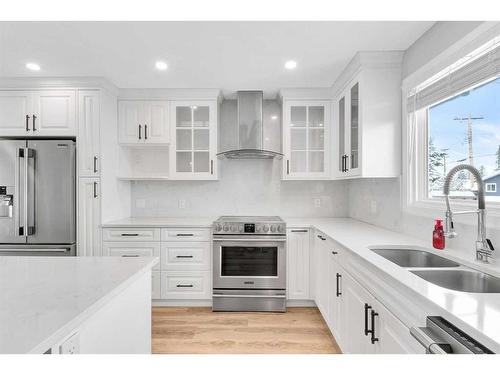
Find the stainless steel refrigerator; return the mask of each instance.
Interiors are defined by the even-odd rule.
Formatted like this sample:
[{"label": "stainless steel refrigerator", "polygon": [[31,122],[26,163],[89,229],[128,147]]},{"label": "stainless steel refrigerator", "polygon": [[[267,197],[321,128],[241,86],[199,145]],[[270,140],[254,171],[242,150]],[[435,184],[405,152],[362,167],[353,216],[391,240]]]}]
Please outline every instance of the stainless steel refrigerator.
[{"label": "stainless steel refrigerator", "polygon": [[64,139],[14,139],[0,138],[0,255],[44,255],[59,256],[76,254],[76,168],[75,141]]}]

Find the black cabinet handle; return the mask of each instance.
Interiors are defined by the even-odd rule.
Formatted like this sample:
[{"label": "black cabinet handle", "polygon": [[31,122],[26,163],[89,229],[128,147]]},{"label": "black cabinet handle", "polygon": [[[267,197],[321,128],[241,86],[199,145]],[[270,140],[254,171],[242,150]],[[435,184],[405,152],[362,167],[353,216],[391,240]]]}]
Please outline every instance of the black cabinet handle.
[{"label": "black cabinet handle", "polygon": [[30,116],[28,115],[26,115],[26,131],[30,131],[29,126],[29,122]]},{"label": "black cabinet handle", "polygon": [[176,258],[193,258],[193,255],[177,255]]},{"label": "black cabinet handle", "polygon": [[97,190],[97,182],[94,182],[93,185],[93,194],[94,198],[97,198],[98,197]]},{"label": "black cabinet handle", "polygon": [[343,294],[340,291],[339,284],[340,284],[339,282],[342,276],[341,274],[337,273],[336,274],[336,296],[339,297]]},{"label": "black cabinet handle", "polygon": [[93,158],[93,165],[94,173],[97,173],[98,169],[97,171],[97,162],[98,158],[99,157],[95,156]]},{"label": "black cabinet handle", "polygon": [[177,236],[182,237],[191,237],[195,235],[191,233],[190,233],[178,233]]},{"label": "black cabinet handle", "polygon": [[135,236],[139,236],[139,234],[137,233],[121,233],[121,236],[127,236],[125,237],[131,236],[129,237]]},{"label": "black cabinet handle", "polygon": [[287,175],[290,173],[289,160],[288,161],[287,159],[286,164]]},{"label": "black cabinet handle", "polygon": [[349,157],[347,154],[345,157],[345,171],[346,173],[349,169]]},{"label": "black cabinet handle", "polygon": [[37,117],[38,116],[34,115],[32,116],[33,126],[33,131],[36,131],[37,130],[35,125],[35,121]]},{"label": "black cabinet handle", "polygon": [[194,286],[191,284],[177,284],[176,287],[179,288],[191,288]]},{"label": "black cabinet handle", "polygon": [[345,155],[342,155],[341,164],[341,172],[344,172],[345,170],[344,163],[345,159]]},{"label": "black cabinet handle", "polygon": [[213,167],[214,163],[213,165],[213,160],[210,160],[210,171],[212,172],[210,172],[213,176],[214,171],[213,173]]},{"label": "black cabinet handle", "polygon": [[120,257],[139,257],[139,255],[129,255],[125,254]]},{"label": "black cabinet handle", "polygon": [[371,343],[374,344],[375,344],[375,342],[379,341],[379,339],[375,337],[375,317],[379,315],[379,314],[372,310],[371,313],[371,331],[370,329],[371,337]]},{"label": "black cabinet handle", "polygon": [[333,250],[330,252],[334,255],[337,255],[338,253],[338,252]]},{"label": "black cabinet handle", "polygon": [[327,239],[321,236],[322,235],[317,235],[318,238],[324,241]]},{"label": "black cabinet handle", "polygon": [[145,123],[144,127],[145,137],[144,137],[146,141],[147,139],[147,126]]},{"label": "black cabinet handle", "polygon": [[366,303],[364,305],[364,324],[365,322],[364,332],[365,336],[369,336],[367,335],[372,332],[368,328],[368,310],[371,309],[371,306]]},{"label": "black cabinet handle", "polygon": [[138,128],[138,138],[139,140],[143,139],[141,137],[141,126],[139,123]]}]

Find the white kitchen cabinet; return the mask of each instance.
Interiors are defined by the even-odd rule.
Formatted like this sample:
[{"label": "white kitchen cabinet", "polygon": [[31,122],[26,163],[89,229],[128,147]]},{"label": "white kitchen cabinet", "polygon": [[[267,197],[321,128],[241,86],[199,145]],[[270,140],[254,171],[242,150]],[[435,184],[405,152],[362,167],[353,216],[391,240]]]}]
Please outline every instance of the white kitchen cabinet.
[{"label": "white kitchen cabinet", "polygon": [[159,242],[160,240],[160,228],[149,228],[145,227],[143,228],[103,228],[103,241],[114,241],[137,242],[144,242],[148,241]]},{"label": "white kitchen cabinet", "polygon": [[33,108],[34,117],[32,123],[33,135],[40,136],[76,136],[76,94],[75,90],[42,90],[38,91],[34,91]]},{"label": "white kitchen cabinet", "polygon": [[210,271],[161,271],[161,298],[164,299],[182,300],[189,299],[210,299],[212,291],[211,279],[211,275]]},{"label": "white kitchen cabinet", "polygon": [[152,288],[151,293],[152,299],[160,299],[161,297],[161,275],[160,271],[152,271]]},{"label": "white kitchen cabinet", "polygon": [[100,98],[99,91],[95,90],[78,90],[78,168],[80,177],[92,177],[100,175]]},{"label": "white kitchen cabinet", "polygon": [[[126,257],[160,257],[160,244],[155,242],[103,242],[103,251],[102,249],[103,256]],[[160,268],[159,262],[152,268],[155,270],[159,270]]]},{"label": "white kitchen cabinet", "polygon": [[35,90],[31,91],[5,90],[0,93],[0,129],[1,135],[8,136],[76,136],[76,90]]},{"label": "white kitchen cabinet", "polygon": [[101,256],[101,237],[100,233],[101,217],[100,179],[96,178],[80,178],[78,184],[78,220],[77,243],[77,252],[79,256]]},{"label": "white kitchen cabinet", "polygon": [[328,298],[329,308],[328,310],[329,314],[329,319],[328,319],[332,332],[338,343],[342,342],[343,334],[342,310],[344,295],[342,285],[342,279],[345,272],[339,261],[340,252],[332,249],[328,257],[328,271],[330,290]]},{"label": "white kitchen cabinet", "polygon": [[314,267],[315,275],[314,280],[315,302],[328,325],[329,315],[329,304],[328,302],[330,290],[328,270],[328,262],[329,246],[327,237],[322,233],[318,231],[315,231],[314,248]]},{"label": "white kitchen cabinet", "polygon": [[310,274],[309,270],[310,266],[310,231],[306,228],[296,228],[287,230],[287,252],[286,256],[287,266],[287,298],[291,300],[308,300],[311,298],[310,293],[310,282],[309,284]]},{"label": "white kitchen cabinet", "polygon": [[166,270],[211,270],[211,242],[177,242],[162,242],[161,247],[161,269]]},{"label": "white kitchen cabinet", "polygon": [[217,179],[217,101],[173,101],[170,108],[171,128],[170,165],[170,179],[186,180],[209,179]]},{"label": "white kitchen cabinet", "polygon": [[331,130],[330,108],[331,102],[327,100],[284,100],[283,105],[283,144],[284,148],[283,169],[283,180],[298,179],[304,180],[313,179],[326,179],[330,177]]},{"label": "white kitchen cabinet", "polygon": [[118,120],[119,142],[121,144],[135,145],[154,144],[169,144],[169,102],[158,100],[120,100],[118,104]]},{"label": "white kitchen cabinet", "polygon": [[0,136],[10,136],[25,135],[28,133],[27,128],[31,129],[31,120],[33,104],[33,97],[31,91],[25,91],[12,90],[8,91],[0,91]]},{"label": "white kitchen cabinet", "polygon": [[331,143],[335,149],[333,160],[333,178],[359,178],[396,177],[400,174],[401,113],[401,74],[402,52],[358,52],[342,74],[334,84],[333,89],[334,95],[333,116],[336,141]]}]

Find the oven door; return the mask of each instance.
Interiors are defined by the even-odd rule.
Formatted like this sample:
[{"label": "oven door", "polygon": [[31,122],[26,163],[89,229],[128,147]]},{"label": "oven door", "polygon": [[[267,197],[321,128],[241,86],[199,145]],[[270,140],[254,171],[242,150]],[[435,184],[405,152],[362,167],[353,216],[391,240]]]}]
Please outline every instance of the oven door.
[{"label": "oven door", "polygon": [[213,246],[213,289],[286,289],[286,267],[285,248],[286,238],[277,239],[257,238],[239,239],[214,239]]}]

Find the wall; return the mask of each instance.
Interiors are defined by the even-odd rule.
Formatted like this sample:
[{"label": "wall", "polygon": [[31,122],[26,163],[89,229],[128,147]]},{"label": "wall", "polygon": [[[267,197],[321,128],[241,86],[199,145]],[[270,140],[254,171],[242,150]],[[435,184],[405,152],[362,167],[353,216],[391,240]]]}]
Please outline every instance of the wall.
[{"label": "wall", "polygon": [[[349,207],[349,216],[359,220],[411,235],[428,241],[431,246],[431,235],[433,228],[433,216],[418,216],[402,211],[401,178],[393,178],[391,179],[373,179],[353,180],[349,181],[348,191]],[[403,62],[403,80],[411,75],[420,75],[419,66],[428,65],[428,61],[439,56],[447,47],[454,48],[453,44],[463,38],[467,38],[479,28],[483,27],[482,23],[474,22],[438,22],[406,51]],[[456,230],[459,235],[456,239],[447,239],[447,245],[455,251],[465,252],[473,256],[476,236],[476,226],[477,220],[475,216],[462,216],[460,222],[455,223]],[[488,235],[495,245],[500,246],[500,229],[489,226]],[[438,214],[444,218],[444,207],[443,212]],[[493,256],[500,259],[499,253]],[[494,219],[490,217],[490,224]],[[498,222],[495,217],[494,222]]]},{"label": "wall", "polygon": [[[283,217],[310,217],[314,216],[325,217],[330,216],[345,217],[348,213],[347,188],[348,183],[340,181],[281,181],[281,160],[228,160],[220,160],[219,181],[196,181],[138,182],[132,183],[132,216],[211,217],[222,215],[279,215]],[[317,208],[314,203],[315,198],[321,198],[321,207]],[[137,207],[137,200],[144,200],[144,208]],[[179,208],[179,200],[185,200],[185,208]]]}]

